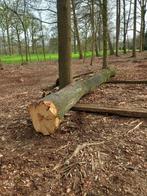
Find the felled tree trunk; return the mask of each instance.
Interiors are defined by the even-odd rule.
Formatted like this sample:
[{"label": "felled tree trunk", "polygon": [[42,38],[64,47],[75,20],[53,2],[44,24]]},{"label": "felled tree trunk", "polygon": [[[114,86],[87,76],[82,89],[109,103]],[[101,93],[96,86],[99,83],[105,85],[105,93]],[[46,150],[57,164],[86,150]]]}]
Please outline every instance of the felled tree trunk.
[{"label": "felled tree trunk", "polygon": [[95,88],[103,83],[107,82],[111,77],[115,75],[115,71],[112,69],[105,69],[100,73],[98,73],[93,76],[83,80],[80,80],[69,85],[59,91],[55,93],[53,93],[47,96],[38,102],[31,104],[29,108],[30,115],[35,129],[37,132],[41,132],[44,135],[48,135],[52,133],[57,129],[65,114],[67,112],[77,103],[82,96],[94,90]]}]

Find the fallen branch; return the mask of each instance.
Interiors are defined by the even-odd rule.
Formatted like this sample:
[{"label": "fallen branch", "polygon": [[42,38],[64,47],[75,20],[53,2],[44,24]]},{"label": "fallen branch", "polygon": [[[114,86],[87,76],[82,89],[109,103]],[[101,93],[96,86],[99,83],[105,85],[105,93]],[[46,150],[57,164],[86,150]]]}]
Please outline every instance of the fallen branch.
[{"label": "fallen branch", "polygon": [[111,80],[106,83],[119,84],[147,84],[147,80]]},{"label": "fallen branch", "polygon": [[39,101],[34,103],[30,105],[29,110],[30,114],[34,127],[37,132],[40,132],[45,135],[48,135],[54,132],[59,126],[64,116],[79,100],[82,96],[94,90],[95,88],[109,80],[113,75],[114,77],[115,71],[112,69],[106,69],[99,73],[98,73],[91,77],[89,77],[84,80],[80,80],[69,85],[59,91],[55,93],[53,93],[45,97]]},{"label": "fallen branch", "polygon": [[110,114],[129,117],[143,118],[147,118],[147,110],[139,109],[134,110],[132,109],[116,108],[112,107],[114,108],[106,107],[101,107],[96,104],[76,104],[72,109],[72,110],[77,111],[91,112],[103,114]]}]

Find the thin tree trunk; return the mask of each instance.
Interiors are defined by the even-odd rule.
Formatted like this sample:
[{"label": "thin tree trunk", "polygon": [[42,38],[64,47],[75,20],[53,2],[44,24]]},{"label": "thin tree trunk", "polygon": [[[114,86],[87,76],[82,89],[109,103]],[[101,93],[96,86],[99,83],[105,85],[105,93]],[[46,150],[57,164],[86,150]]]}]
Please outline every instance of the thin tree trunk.
[{"label": "thin tree trunk", "polygon": [[34,44],[34,50],[37,57],[38,62],[39,60],[39,58],[37,48],[38,48],[37,45],[37,40]]},{"label": "thin tree trunk", "polygon": [[33,20],[32,18],[31,27],[31,40],[32,44],[31,42],[32,48],[32,54],[36,53],[35,52],[34,39],[34,31],[33,27],[34,25]]},{"label": "thin tree trunk", "polygon": [[9,28],[8,19],[6,15],[6,27],[7,37],[8,47],[9,55],[11,55],[11,46],[10,35]]},{"label": "thin tree trunk", "polygon": [[91,0],[91,22],[92,36],[91,53],[92,52],[90,65],[93,65],[94,55],[95,41],[95,31],[94,16],[94,0]]},{"label": "thin tree trunk", "polygon": [[22,20],[23,31],[25,40],[25,59],[27,63],[28,61],[28,49],[27,36],[27,32],[25,28],[25,26]]},{"label": "thin tree trunk", "polygon": [[28,48],[28,42],[27,35],[27,31],[25,23],[26,10],[26,6],[27,6],[26,0],[23,0],[24,5],[23,14],[24,20],[22,22],[24,32],[25,42],[25,50],[26,58],[26,62],[28,62],[29,53]]},{"label": "thin tree trunk", "polygon": [[133,44],[132,57],[136,57],[136,16],[137,4],[137,0],[134,0],[134,18],[133,27],[134,25],[133,30]]},{"label": "thin tree trunk", "polygon": [[140,51],[141,53],[144,49],[145,34],[145,19],[146,9],[146,5],[147,1],[146,0],[142,0],[140,1],[141,11],[141,20],[140,35]]},{"label": "thin tree trunk", "polygon": [[116,11],[116,56],[120,55],[118,54],[119,52],[119,44],[120,30],[120,19],[121,5],[120,0],[117,0]]},{"label": "thin tree trunk", "polygon": [[86,29],[85,36],[84,50],[84,54],[83,63],[85,62],[87,49],[87,45],[88,39],[87,41],[88,33],[88,28],[88,27],[84,29]]},{"label": "thin tree trunk", "polygon": [[10,43],[11,51],[11,55],[15,54],[14,53],[15,47],[13,43],[13,32],[11,28],[10,37],[10,41],[11,45]]},{"label": "thin tree trunk", "polygon": [[46,60],[45,49],[44,35],[43,30],[42,22],[41,13],[40,15],[40,19],[41,19],[40,23],[41,31],[41,38],[42,44],[42,48],[44,59],[45,60]]},{"label": "thin tree trunk", "polygon": [[[99,53],[98,44],[98,24],[96,25],[95,38],[95,53],[97,57],[99,57]],[[98,23],[98,22],[97,21],[97,23]]]},{"label": "thin tree trunk", "polygon": [[27,30],[27,40],[28,52],[29,61],[31,61],[31,57],[30,46],[30,41],[29,37],[30,39],[29,34]]},{"label": "thin tree trunk", "polygon": [[21,57],[22,61],[23,64],[23,57],[21,44],[19,31],[17,26],[16,24],[15,30],[16,28],[16,32],[18,44],[18,52]]},{"label": "thin tree trunk", "polygon": [[98,30],[98,48],[100,52],[101,50],[101,43],[102,39],[101,41],[102,33],[101,35],[102,29],[102,20],[100,15],[99,19],[99,23],[98,27],[99,25]]},{"label": "thin tree trunk", "polygon": [[102,67],[103,69],[107,68],[108,65],[107,60],[107,51],[108,37],[108,29],[107,22],[108,18],[107,13],[107,0],[103,0],[102,11],[103,28],[103,63]]},{"label": "thin tree trunk", "polygon": [[3,47],[4,49],[3,54],[7,55],[6,43],[5,34],[4,30],[2,28],[2,33],[3,43]]},{"label": "thin tree trunk", "polygon": [[130,20],[131,12],[132,4],[132,0],[130,0],[129,9],[128,17],[126,23],[126,40],[127,44],[126,42],[127,47],[125,47],[129,49],[128,50],[130,49],[130,45],[128,35],[128,29]]},{"label": "thin tree trunk", "polygon": [[98,42],[97,35],[95,32],[95,51],[96,57],[99,57]]},{"label": "thin tree trunk", "polygon": [[124,25],[123,32],[123,51],[125,55],[126,53],[126,0],[123,0],[123,21],[124,19],[123,24]]},{"label": "thin tree trunk", "polygon": [[110,53],[110,55],[114,55],[114,51],[113,47],[110,36],[110,33],[108,31],[108,42]]},{"label": "thin tree trunk", "polygon": [[74,53],[75,55],[77,52],[76,37],[76,34],[75,29],[74,27],[74,32],[72,33],[74,33],[73,38],[74,40],[73,41],[74,47],[73,45],[74,49],[73,47]]},{"label": "thin tree trunk", "polygon": [[76,14],[75,9],[75,0],[71,0],[72,6],[73,15],[74,25],[75,34],[77,39],[78,48],[79,54],[79,58],[82,59],[83,59],[83,53],[81,43],[79,34],[78,25]]}]

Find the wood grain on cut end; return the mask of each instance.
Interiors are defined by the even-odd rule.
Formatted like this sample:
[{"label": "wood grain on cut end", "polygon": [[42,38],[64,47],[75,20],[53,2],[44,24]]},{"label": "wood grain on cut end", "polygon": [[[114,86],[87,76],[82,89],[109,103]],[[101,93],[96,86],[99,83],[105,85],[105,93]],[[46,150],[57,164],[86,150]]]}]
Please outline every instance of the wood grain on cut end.
[{"label": "wood grain on cut end", "polygon": [[54,104],[49,101],[40,101],[39,103],[30,105],[29,110],[30,114],[33,124],[34,127],[36,131],[42,133],[44,135],[49,135],[55,131],[58,127],[60,123],[60,119],[57,116],[57,110]]}]

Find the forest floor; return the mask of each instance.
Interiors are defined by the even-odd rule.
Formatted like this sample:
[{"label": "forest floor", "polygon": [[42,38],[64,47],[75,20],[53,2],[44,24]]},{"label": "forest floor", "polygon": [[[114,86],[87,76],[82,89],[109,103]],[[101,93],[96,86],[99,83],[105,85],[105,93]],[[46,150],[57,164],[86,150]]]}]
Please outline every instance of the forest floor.
[{"label": "forest floor", "polygon": [[[30,103],[35,100],[41,98],[42,94],[42,89],[49,84],[54,83],[57,77],[57,62],[44,62],[40,63],[31,63],[27,65],[4,65],[0,72],[0,170],[0,195],[53,196],[75,195],[80,196],[147,196],[147,119],[139,118],[132,118],[113,116],[71,111],[66,115],[64,120],[57,132],[50,136],[43,136],[35,132],[29,117],[27,108]],[[102,106],[115,106],[124,108],[140,108],[147,109],[147,84],[104,84],[92,93],[82,98],[79,102],[86,103],[96,103]],[[147,53],[138,56],[136,60],[127,55],[118,57],[109,57],[109,65],[117,68],[116,80],[147,80]],[[73,60],[73,69],[74,75],[86,72],[90,70],[97,71],[101,68],[102,58],[96,58],[93,66],[90,66],[90,60],[86,59],[85,63],[81,60]],[[75,156],[72,156],[76,149]]]}]

